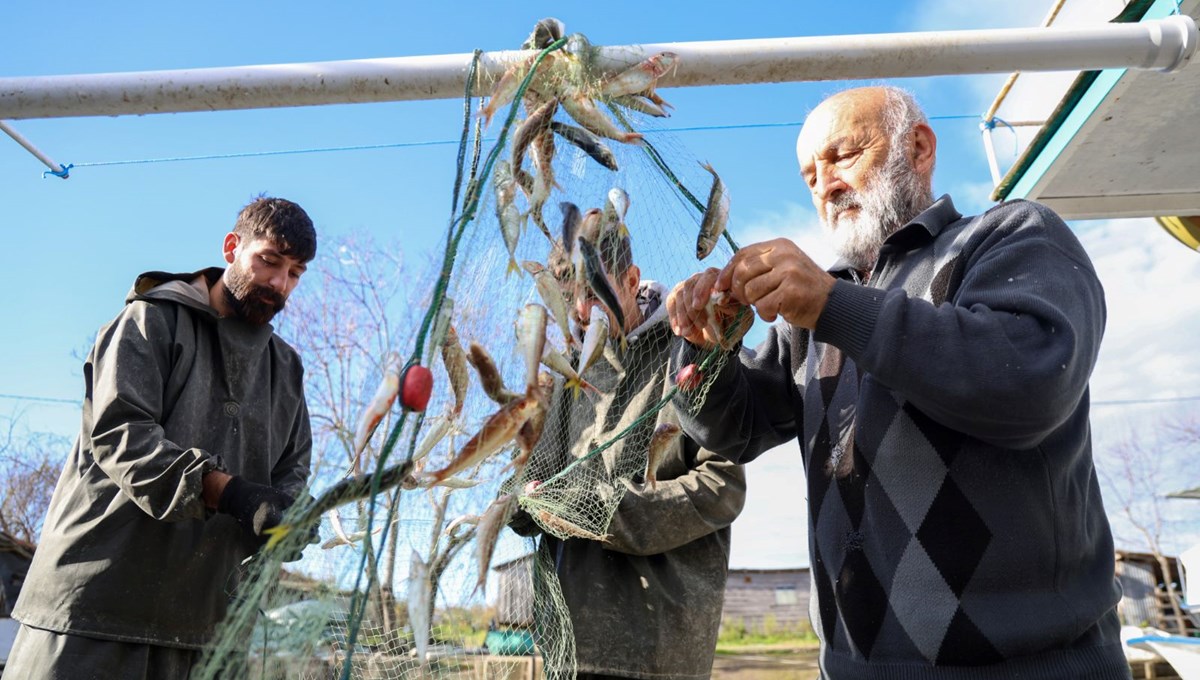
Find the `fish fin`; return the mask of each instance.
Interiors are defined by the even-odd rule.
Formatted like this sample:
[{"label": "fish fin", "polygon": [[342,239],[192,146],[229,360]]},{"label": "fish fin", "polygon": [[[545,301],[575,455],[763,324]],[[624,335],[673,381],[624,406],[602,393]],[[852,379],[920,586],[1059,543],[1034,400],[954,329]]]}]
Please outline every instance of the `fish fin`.
[{"label": "fish fin", "polygon": [[630,237],[630,233],[627,224],[622,220],[618,226],[618,233],[621,238],[626,238]]},{"label": "fish fin", "polygon": [[264,530],[261,532],[269,537],[265,545],[265,549],[269,551],[285,539],[292,529],[291,525],[285,524],[281,524]]},{"label": "fish fin", "polygon": [[515,258],[510,257],[506,272],[506,277],[511,275],[512,273],[521,271],[521,268],[518,264]]}]

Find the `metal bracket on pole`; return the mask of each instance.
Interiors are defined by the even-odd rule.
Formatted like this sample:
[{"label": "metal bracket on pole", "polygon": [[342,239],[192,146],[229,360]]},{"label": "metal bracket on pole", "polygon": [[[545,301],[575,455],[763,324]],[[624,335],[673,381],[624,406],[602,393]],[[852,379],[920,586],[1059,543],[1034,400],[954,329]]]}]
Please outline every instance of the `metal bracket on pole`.
[{"label": "metal bracket on pole", "polygon": [[0,129],[33,155],[40,161],[49,168],[49,172],[44,174],[50,174],[65,179],[69,179],[69,171],[72,165],[64,165],[57,163],[51,159],[34,146],[31,142],[10,126],[7,122],[0,120]]}]

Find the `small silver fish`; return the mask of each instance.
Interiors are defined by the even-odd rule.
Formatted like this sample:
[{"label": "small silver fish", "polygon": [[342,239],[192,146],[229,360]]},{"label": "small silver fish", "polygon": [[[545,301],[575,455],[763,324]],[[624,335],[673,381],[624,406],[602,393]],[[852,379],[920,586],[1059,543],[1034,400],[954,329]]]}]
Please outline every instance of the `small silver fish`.
[{"label": "small silver fish", "polygon": [[500,169],[495,175],[494,187],[496,198],[496,213],[501,229],[502,234],[509,256],[509,261],[506,276],[519,269],[515,255],[522,228],[522,217],[513,200],[504,204],[505,196],[510,192],[510,188],[504,185],[503,177],[512,175],[507,169],[506,161],[500,160],[496,164]]},{"label": "small silver fish", "polygon": [[625,346],[625,317],[620,302],[609,278],[599,254],[593,245],[581,237],[578,241],[578,246],[582,256],[587,284],[595,294],[600,303],[606,307],[616,321],[616,327],[612,329],[621,338],[622,346]]},{"label": "small silver fish", "polygon": [[451,325],[442,344],[441,355],[455,398],[455,403],[453,413],[456,415],[462,412],[469,383],[466,356],[453,325]]},{"label": "small silver fish", "polygon": [[422,442],[414,452],[413,457],[413,462],[418,462],[425,458],[432,450],[454,427],[454,421],[451,415],[447,414],[435,425],[431,428]]},{"label": "small silver fish", "polygon": [[665,107],[642,95],[620,95],[612,98],[613,103],[620,105],[633,111],[654,117],[658,117],[665,118],[670,116]]},{"label": "small silver fish", "polygon": [[615,172],[620,169],[614,154],[602,141],[600,137],[583,128],[556,121],[551,121],[550,126],[552,130],[586,153],[591,158],[604,167]]},{"label": "small silver fish", "polygon": [[481,462],[499,450],[514,439],[520,429],[532,414],[537,405],[537,398],[525,396],[506,405],[487,419],[483,426],[463,447],[446,467],[431,473],[436,482],[440,482],[457,473]]},{"label": "small silver fish", "polygon": [[729,218],[730,198],[727,190],[722,180],[710,164],[705,163],[701,166],[713,175],[713,182],[711,187],[706,209],[698,236],[696,253],[698,259],[703,260],[711,253],[725,229]]},{"label": "small silver fish", "polygon": [[525,306],[520,314],[517,327],[518,345],[526,363],[527,371],[526,381],[527,389],[534,388],[538,383],[538,373],[540,362],[546,343],[546,329],[548,321],[548,316],[546,308],[539,304],[531,303]]},{"label": "small silver fish", "polygon": [[355,463],[365,448],[371,436],[380,423],[390,410],[400,390],[400,374],[402,369],[403,361],[399,354],[395,352],[390,352],[385,361],[384,376],[375,394],[360,419],[353,442]]},{"label": "small silver fish", "polygon": [[543,50],[558,40],[562,38],[565,32],[565,24],[559,19],[552,17],[548,17],[538,21],[531,33],[521,45],[521,49],[532,49]]},{"label": "small silver fish", "polygon": [[538,400],[538,405],[529,418],[519,431],[517,437],[519,452],[513,461],[514,476],[519,476],[521,471],[528,461],[533,449],[541,438],[549,408],[550,394],[554,384],[553,376],[544,371],[539,374],[537,386],[531,390]]},{"label": "small silver fish", "polygon": [[609,325],[606,312],[594,306],[587,329],[584,335],[577,371],[582,376],[604,353],[604,349],[609,336]]},{"label": "small silver fish", "polygon": [[570,330],[568,304],[557,279],[549,269],[536,262],[526,261],[522,263],[523,268],[533,276],[539,294],[562,333],[565,341],[568,345],[573,345],[577,342]]},{"label": "small silver fish", "polygon": [[601,94],[610,97],[625,95],[630,95],[653,90],[659,78],[676,65],[678,58],[677,54],[670,52],[660,52],[629,68],[607,79],[601,86]]},{"label": "small silver fish", "polygon": [[517,129],[513,137],[511,152],[512,159],[511,166],[514,170],[521,168],[526,151],[534,141],[544,131],[548,129],[551,120],[558,106],[558,99],[551,99],[541,104],[538,108],[530,112],[526,118]]},{"label": "small silver fish", "polygon": [[622,130],[598,108],[590,96],[582,92],[571,94],[565,94],[560,103],[570,116],[584,128],[597,135],[630,144],[639,145],[644,145],[642,133]]},{"label": "small silver fish", "polygon": [[562,353],[547,346],[542,358],[542,364],[566,378],[564,386],[572,389],[577,399],[580,389],[589,389],[598,392],[596,388],[581,378]]},{"label": "small silver fish", "polygon": [[500,532],[507,524],[512,515],[515,508],[515,497],[510,494],[505,494],[495,499],[483,514],[477,526],[476,535],[476,554],[478,574],[475,590],[483,594],[486,590],[487,574]]},{"label": "small silver fish", "polygon": [[513,392],[505,387],[503,379],[494,361],[486,349],[473,340],[469,346],[467,357],[468,361],[476,370],[480,378],[480,383],[488,397],[500,405],[504,405],[521,396],[517,393]]},{"label": "small silver fish", "polygon": [[612,536],[597,534],[587,530],[570,521],[550,513],[548,510],[542,509],[537,511],[537,517],[544,528],[560,538],[581,538],[603,542],[607,542]]}]

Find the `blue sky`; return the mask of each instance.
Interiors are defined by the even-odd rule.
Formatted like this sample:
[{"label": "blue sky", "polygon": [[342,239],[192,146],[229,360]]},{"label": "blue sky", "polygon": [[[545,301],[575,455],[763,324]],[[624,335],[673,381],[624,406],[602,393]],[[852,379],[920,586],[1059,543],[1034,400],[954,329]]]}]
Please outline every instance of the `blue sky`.
[{"label": "blue sky", "polygon": [[[218,264],[220,239],[242,205],[261,192],[292,198],[309,210],[325,243],[356,230],[403,243],[406,258],[428,254],[443,234],[454,164],[454,145],[78,168],[67,181],[41,178],[42,165],[7,138],[0,138],[0,228],[4,244],[0,274],[5,324],[0,339],[0,393],[78,400],[82,389],[78,358],[94,331],[116,313],[136,273],[154,269],[185,271]],[[601,45],[1037,25],[1050,0],[1019,0],[1000,8],[948,0],[862,1],[852,5],[819,2],[663,3],[375,3],[257,2],[74,4],[22,3],[8,9],[0,77],[112,72],[316,61],[513,49],[542,16],[555,16]],[[457,139],[461,122],[460,102],[442,101],[126,117],[13,121],[17,129],[58,162],[80,163]],[[1183,299],[1170,311],[1161,301],[1200,282],[1200,259],[1145,221],[1081,222],[1075,228],[1097,261],[1109,294],[1109,329],[1092,397],[1105,402],[1195,395],[1200,366],[1178,339],[1195,337],[1197,303]],[[797,174],[793,150],[796,126],[678,132],[690,153],[719,167],[734,199],[731,231],[742,244],[782,233],[823,255],[813,213]],[[975,120],[951,118],[983,112],[1003,77],[958,76],[894,81],[914,91],[931,117],[940,142],[935,191],[951,193],[964,213],[986,209],[990,182]],[[799,453],[784,446],[750,467],[750,503],[735,529],[734,566],[772,567],[806,563]],[[663,91],[677,108],[669,127],[730,126],[797,122],[825,95],[848,83],[802,83]],[[1097,407],[1094,423],[1098,445],[1118,440],[1139,423],[1156,423],[1160,414],[1184,416],[1196,401],[1162,405]],[[30,428],[73,435],[79,416],[74,406],[0,398],[0,415],[20,415]]]}]

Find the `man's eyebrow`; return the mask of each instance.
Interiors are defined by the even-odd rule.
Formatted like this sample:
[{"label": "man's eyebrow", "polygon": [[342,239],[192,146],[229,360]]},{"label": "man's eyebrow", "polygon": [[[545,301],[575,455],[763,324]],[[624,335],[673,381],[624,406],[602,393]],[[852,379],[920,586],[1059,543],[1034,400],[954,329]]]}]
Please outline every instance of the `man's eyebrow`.
[{"label": "man's eyebrow", "polygon": [[846,143],[849,138],[846,134],[827,141],[820,151],[821,154],[827,154],[841,148]]}]

